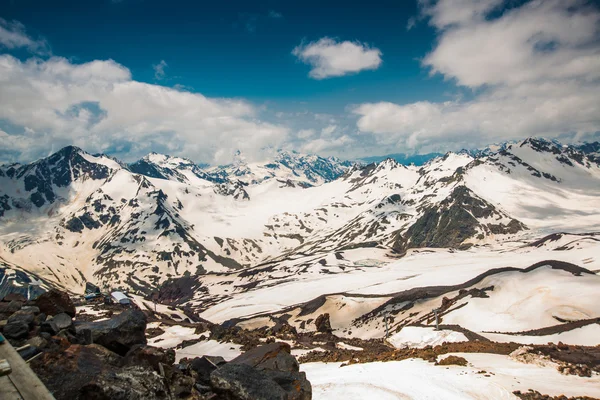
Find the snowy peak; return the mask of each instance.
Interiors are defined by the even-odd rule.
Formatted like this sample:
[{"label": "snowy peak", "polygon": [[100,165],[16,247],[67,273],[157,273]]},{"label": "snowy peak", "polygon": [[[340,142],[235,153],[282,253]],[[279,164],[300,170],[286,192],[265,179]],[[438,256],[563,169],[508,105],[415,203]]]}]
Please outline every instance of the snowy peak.
[{"label": "snowy peak", "polygon": [[[62,192],[76,182],[82,183],[87,180],[94,180],[98,181],[107,179],[113,172],[122,168],[120,164],[110,158],[103,155],[92,156],[79,148],[74,146],[68,146],[53,154],[30,164],[22,165],[15,164],[5,167],[0,178],[4,179],[0,195],[4,197],[5,201],[0,212],[0,216],[6,211],[12,208],[23,209],[28,209],[32,206],[39,207],[52,204],[63,194]],[[8,196],[12,198],[9,202]]]},{"label": "snowy peak", "polygon": [[153,152],[128,166],[132,172],[147,176],[153,178],[177,181],[181,183],[192,183],[198,179],[218,183],[223,183],[225,179],[209,174],[192,161],[186,158],[170,156]]},{"label": "snowy peak", "polygon": [[335,180],[346,172],[352,164],[333,157],[325,158],[314,155],[306,155],[290,151],[279,150],[272,161],[248,163],[243,155],[238,151],[234,163],[209,169],[209,173],[222,179],[239,180],[246,184],[255,185],[273,179],[280,182],[286,186],[295,186],[304,187],[317,186]]}]

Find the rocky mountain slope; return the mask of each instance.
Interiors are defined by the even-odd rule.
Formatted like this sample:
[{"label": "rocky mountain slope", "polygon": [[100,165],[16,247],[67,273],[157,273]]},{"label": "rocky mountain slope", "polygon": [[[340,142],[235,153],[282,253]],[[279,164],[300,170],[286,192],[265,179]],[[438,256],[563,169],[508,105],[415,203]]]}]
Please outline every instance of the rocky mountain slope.
[{"label": "rocky mountain slope", "polygon": [[[233,165],[202,169],[189,160],[153,153],[129,166],[103,155],[94,156],[72,146],[28,165],[9,165],[0,167],[0,262],[6,267],[23,271],[72,291],[81,291],[85,281],[94,281],[102,286],[125,287],[149,292],[170,279],[228,273],[266,263],[276,263],[309,255],[330,254],[354,248],[385,247],[399,256],[417,247],[463,249],[485,246],[556,231],[590,231],[600,225],[598,206],[600,171],[594,144],[576,147],[538,139],[530,139],[473,155],[467,152],[449,153],[420,167],[402,165],[390,159],[365,166],[348,164],[335,159],[279,151],[270,163],[246,163],[241,155]],[[298,273],[304,273],[300,263],[291,267]]]}]

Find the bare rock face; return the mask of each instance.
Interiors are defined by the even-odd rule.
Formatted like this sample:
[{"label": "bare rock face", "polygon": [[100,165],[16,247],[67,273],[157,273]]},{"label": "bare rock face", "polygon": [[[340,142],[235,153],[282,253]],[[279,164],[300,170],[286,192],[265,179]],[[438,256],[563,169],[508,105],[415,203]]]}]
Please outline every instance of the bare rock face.
[{"label": "bare rock face", "polygon": [[328,313],[327,313],[320,315],[316,318],[315,322],[315,326],[316,326],[318,332],[325,333],[330,333],[333,331],[332,330],[330,322],[330,317]]},{"label": "bare rock face", "polygon": [[42,294],[36,299],[35,304],[39,307],[40,311],[48,315],[56,315],[62,313],[68,314],[71,318],[75,318],[76,310],[74,304],[67,293],[54,289]]},{"label": "bare rock face", "polygon": [[147,342],[145,335],[146,323],[146,316],[142,311],[129,309],[108,320],[80,324],[76,328],[77,335],[81,340],[86,341],[91,338],[92,342],[99,344],[116,353],[123,356],[127,354],[132,347],[140,344],[145,345]]}]

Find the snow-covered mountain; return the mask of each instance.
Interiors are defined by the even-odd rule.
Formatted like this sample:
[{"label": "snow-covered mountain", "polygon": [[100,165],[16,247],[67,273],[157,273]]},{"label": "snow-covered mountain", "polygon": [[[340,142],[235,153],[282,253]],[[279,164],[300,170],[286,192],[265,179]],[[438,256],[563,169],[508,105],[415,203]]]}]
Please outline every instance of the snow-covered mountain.
[{"label": "snow-covered mountain", "polygon": [[[79,292],[87,280],[109,286],[131,287],[147,292],[181,276],[197,277],[202,283],[215,274],[252,274],[257,265],[275,265],[289,275],[311,274],[316,270],[303,258],[310,256],[327,261],[329,256],[352,249],[383,247],[398,257],[418,248],[474,249],[561,231],[594,231],[600,224],[597,206],[600,194],[600,166],[592,143],[587,147],[566,146],[536,138],[502,146],[497,151],[448,153],[420,167],[402,165],[390,159],[377,164],[355,165],[338,160],[281,151],[268,163],[246,163],[240,154],[233,165],[202,169],[191,160],[152,153],[129,166],[103,155],[92,155],[72,146],[31,164],[0,167],[0,262],[16,270],[25,270],[49,282]],[[205,300],[229,295],[205,290]],[[231,285],[226,291],[242,290]]]}]

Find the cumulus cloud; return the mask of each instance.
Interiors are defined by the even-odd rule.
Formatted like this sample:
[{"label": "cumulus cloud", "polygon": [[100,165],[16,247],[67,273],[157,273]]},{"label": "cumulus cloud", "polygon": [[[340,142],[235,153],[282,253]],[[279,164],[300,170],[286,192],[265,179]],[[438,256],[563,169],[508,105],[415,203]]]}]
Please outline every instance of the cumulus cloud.
[{"label": "cumulus cloud", "polygon": [[32,39],[26,32],[24,25],[17,21],[10,22],[0,18],[0,48],[13,49],[20,48],[24,48],[33,53],[40,54],[49,54],[49,46],[45,39]]},{"label": "cumulus cloud", "polygon": [[16,127],[28,127],[30,131],[16,132],[5,129],[4,135],[30,140],[26,151],[16,144],[12,147],[22,155],[16,157],[23,159],[34,155],[41,156],[53,147],[57,149],[68,144],[74,144],[91,151],[117,151],[125,148],[127,158],[136,157],[150,150],[162,150],[177,153],[200,160],[226,163],[237,148],[252,156],[266,146],[275,146],[284,141],[288,133],[286,128],[257,120],[255,107],[242,100],[208,98],[200,94],[135,81],[127,68],[111,60],[77,64],[57,56],[44,60],[33,58],[23,62],[9,55],[1,55],[0,60],[0,119]]},{"label": "cumulus cloud", "polygon": [[366,44],[359,42],[344,41],[340,42],[330,38],[324,37],[315,42],[305,43],[296,47],[292,52],[298,59],[312,67],[309,76],[315,79],[322,79],[341,76],[359,72],[363,70],[375,70],[381,65],[382,61],[381,57],[382,53],[379,49],[370,47]]},{"label": "cumulus cloud", "polygon": [[157,64],[153,65],[155,79],[157,80],[161,80],[165,78],[166,74],[165,69],[169,65],[163,60],[162,60]]},{"label": "cumulus cloud", "polygon": [[439,74],[461,86],[474,90],[474,96],[468,101],[459,100],[439,103],[423,101],[411,104],[373,103],[359,105],[353,110],[359,117],[357,124],[359,131],[373,133],[381,143],[418,148],[438,143],[447,146],[479,145],[491,142],[534,136],[557,137],[564,134],[584,135],[600,131],[600,114],[597,109],[600,102],[600,11],[583,0],[558,0],[534,1],[500,12],[499,7],[506,6],[508,2],[500,0],[420,0],[424,14],[439,35],[436,47],[423,58],[423,65],[434,74]]}]

